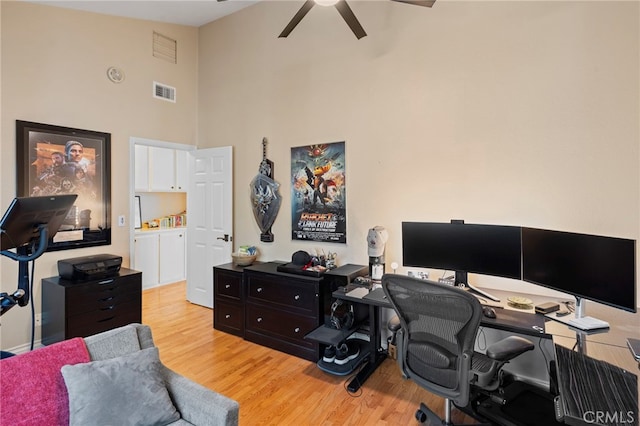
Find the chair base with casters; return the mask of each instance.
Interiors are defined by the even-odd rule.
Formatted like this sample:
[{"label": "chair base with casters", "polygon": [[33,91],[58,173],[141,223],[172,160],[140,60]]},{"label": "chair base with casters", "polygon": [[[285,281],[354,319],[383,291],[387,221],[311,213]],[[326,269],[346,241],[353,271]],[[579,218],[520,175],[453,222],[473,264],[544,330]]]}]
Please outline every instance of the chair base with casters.
[{"label": "chair base with casters", "polygon": [[[503,391],[502,368],[508,361],[528,351],[534,349],[534,345],[528,340],[517,336],[510,336],[493,344],[487,349],[486,354],[475,352],[472,359],[471,366],[472,376],[469,403],[465,406],[457,406],[450,398],[445,398],[445,416],[443,420],[423,403],[420,404],[420,408],[415,413],[416,420],[422,423],[428,420],[431,425],[453,425],[451,418],[451,409],[453,404],[467,415],[481,419],[482,423],[472,423],[472,425],[494,425],[496,420],[484,422],[484,417],[478,411],[476,405],[480,400],[488,399],[497,405],[504,405],[509,402]],[[512,425],[513,423],[506,421],[505,425]]]},{"label": "chair base with casters", "polygon": [[[523,353],[534,349],[533,343],[521,337],[511,336],[491,345],[484,354],[474,351],[474,346],[482,315],[482,306],[476,298],[461,289],[426,280],[421,280],[394,274],[385,274],[382,280],[383,289],[398,317],[401,326],[396,332],[397,362],[404,377],[409,379],[430,392],[445,399],[444,420],[422,403],[416,413],[416,419],[421,422],[428,421],[433,425],[451,425],[451,408],[453,404],[467,414],[482,421],[486,420],[476,412],[474,405],[483,397],[501,404],[506,403],[501,386],[503,365]],[[397,320],[392,319],[388,327],[394,332],[397,328]]]}]

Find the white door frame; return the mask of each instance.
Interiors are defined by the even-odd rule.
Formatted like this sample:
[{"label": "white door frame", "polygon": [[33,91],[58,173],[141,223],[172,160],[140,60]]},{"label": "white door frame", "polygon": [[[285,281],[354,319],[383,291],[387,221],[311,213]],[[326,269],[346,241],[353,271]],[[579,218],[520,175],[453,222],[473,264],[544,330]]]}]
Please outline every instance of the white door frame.
[{"label": "white door frame", "polygon": [[135,249],[134,245],[135,231],[134,221],[135,213],[135,206],[134,202],[135,192],[135,182],[134,178],[135,174],[135,144],[144,145],[178,150],[191,151],[195,150],[196,146],[165,141],[136,137],[130,137],[129,142],[129,149],[130,153],[129,158],[129,195],[129,236],[130,268],[135,264]]}]

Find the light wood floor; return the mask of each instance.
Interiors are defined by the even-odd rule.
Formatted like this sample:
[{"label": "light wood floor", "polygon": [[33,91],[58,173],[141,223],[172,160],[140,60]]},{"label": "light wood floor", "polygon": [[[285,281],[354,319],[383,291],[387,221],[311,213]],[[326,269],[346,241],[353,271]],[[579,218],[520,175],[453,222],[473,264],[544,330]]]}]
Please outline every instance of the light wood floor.
[{"label": "light wood floor", "polygon": [[[387,359],[366,382],[358,394],[351,394],[345,389],[350,378],[334,376],[323,372],[314,363],[245,341],[240,338],[213,329],[213,310],[186,302],[185,283],[178,283],[143,291],[143,323],[150,325],[163,363],[175,371],[209,388],[238,401],[240,405],[240,425],[406,425],[417,424],[414,414],[421,400],[443,416],[443,400],[429,393],[408,380],[403,380],[394,359]],[[469,422],[470,418],[453,409],[453,422]]]}]

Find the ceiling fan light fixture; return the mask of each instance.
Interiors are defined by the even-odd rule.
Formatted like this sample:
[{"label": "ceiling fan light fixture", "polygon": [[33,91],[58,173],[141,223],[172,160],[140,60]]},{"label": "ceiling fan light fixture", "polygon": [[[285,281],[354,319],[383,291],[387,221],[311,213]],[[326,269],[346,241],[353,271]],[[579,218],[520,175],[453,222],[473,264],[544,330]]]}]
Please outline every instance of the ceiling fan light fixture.
[{"label": "ceiling fan light fixture", "polygon": [[314,0],[316,4],[317,4],[321,6],[333,6],[338,3],[339,0]]}]

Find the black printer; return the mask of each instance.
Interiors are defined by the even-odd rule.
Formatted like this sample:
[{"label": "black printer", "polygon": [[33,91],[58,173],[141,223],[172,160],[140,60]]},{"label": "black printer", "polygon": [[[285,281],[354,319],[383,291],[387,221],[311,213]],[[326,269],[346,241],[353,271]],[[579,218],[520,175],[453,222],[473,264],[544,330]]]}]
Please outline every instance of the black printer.
[{"label": "black printer", "polygon": [[122,262],[122,256],[107,254],[99,254],[74,258],[58,260],[58,271],[61,278],[68,280],[83,280],[97,278],[107,277],[115,275],[119,272]]}]

